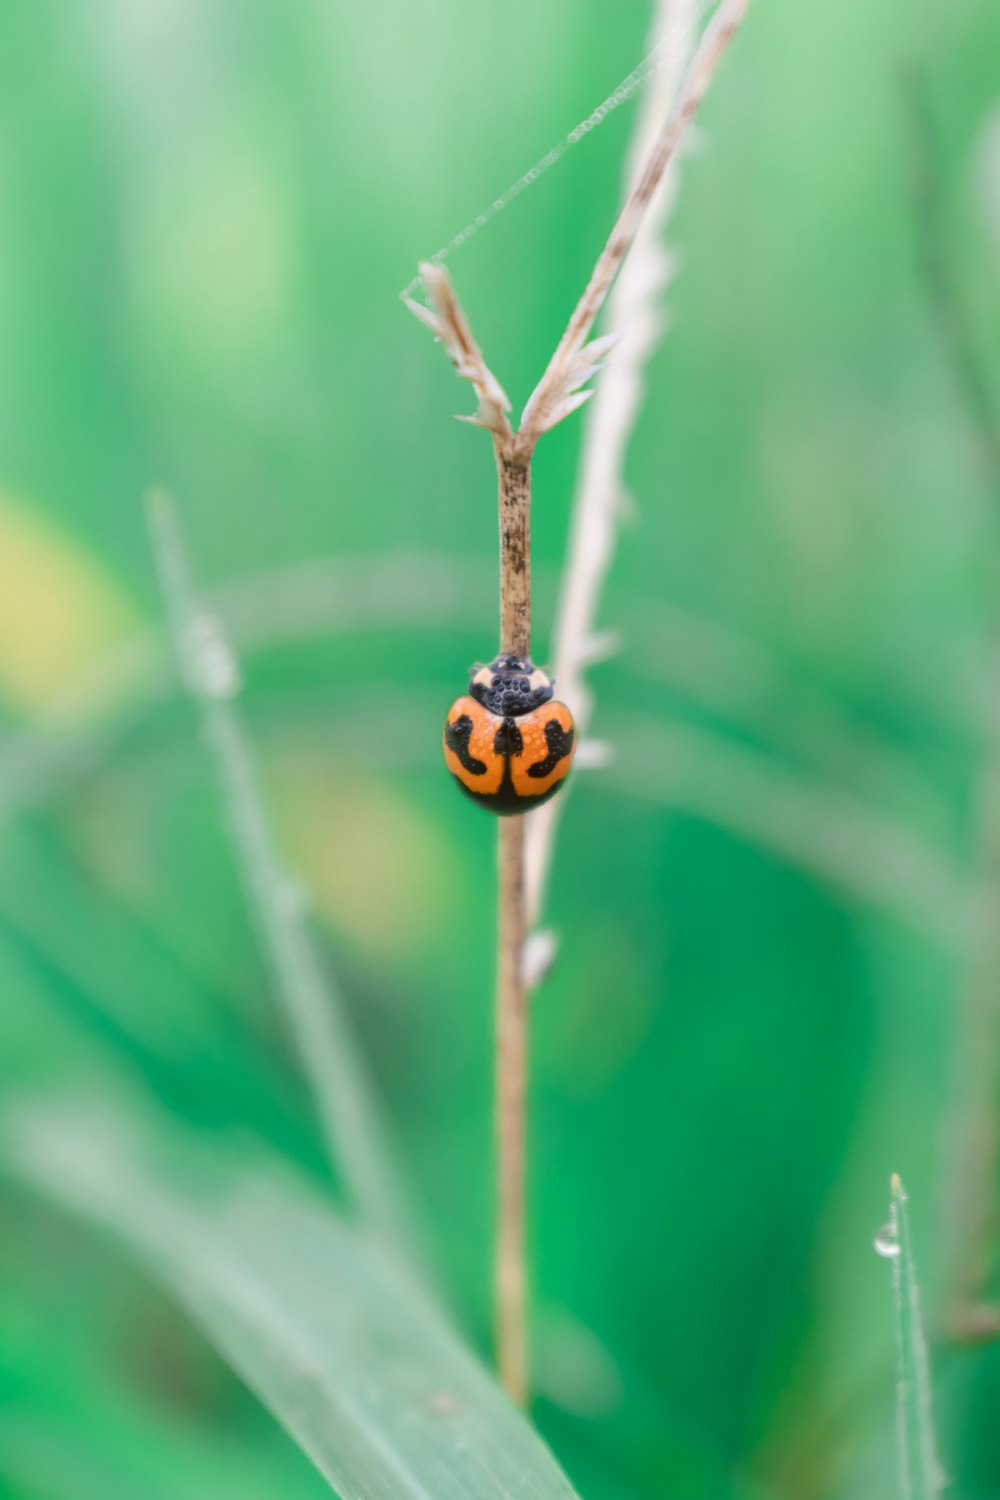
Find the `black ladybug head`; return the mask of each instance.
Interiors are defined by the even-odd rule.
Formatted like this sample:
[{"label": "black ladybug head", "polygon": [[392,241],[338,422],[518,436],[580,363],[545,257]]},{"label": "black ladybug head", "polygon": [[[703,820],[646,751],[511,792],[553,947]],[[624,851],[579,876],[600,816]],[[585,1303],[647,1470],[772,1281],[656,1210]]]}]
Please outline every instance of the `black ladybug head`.
[{"label": "black ladybug head", "polygon": [[540,669],[535,668],[530,658],[501,655],[487,666],[477,664],[472,670],[469,693],[492,713],[500,717],[514,717],[532,711],[553,697],[554,680]]}]

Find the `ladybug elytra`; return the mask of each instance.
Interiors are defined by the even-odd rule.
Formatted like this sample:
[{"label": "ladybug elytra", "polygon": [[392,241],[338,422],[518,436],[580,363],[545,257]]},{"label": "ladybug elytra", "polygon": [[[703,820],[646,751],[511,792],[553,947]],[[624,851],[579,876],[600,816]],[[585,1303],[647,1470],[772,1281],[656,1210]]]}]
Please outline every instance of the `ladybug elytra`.
[{"label": "ladybug elytra", "polygon": [[500,815],[520,814],[548,800],[560,787],[570,767],[574,749],[575,725],[567,706],[553,699],[553,681],[526,657],[499,655],[490,665],[474,667],[468,692],[453,703],[444,724],[443,741],[445,763],[460,787],[472,800]]}]

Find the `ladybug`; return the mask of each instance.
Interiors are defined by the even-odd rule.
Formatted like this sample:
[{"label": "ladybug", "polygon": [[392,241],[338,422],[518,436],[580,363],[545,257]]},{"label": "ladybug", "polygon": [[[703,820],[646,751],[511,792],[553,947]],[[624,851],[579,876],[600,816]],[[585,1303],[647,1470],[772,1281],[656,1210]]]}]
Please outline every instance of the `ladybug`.
[{"label": "ladybug", "polygon": [[467,694],[458,698],[450,708],[444,724],[443,743],[445,763],[463,792],[478,804],[501,816],[521,813],[544,803],[558,791],[571,766],[576,728],[567,706],[553,699],[554,682],[528,658],[501,654],[490,665],[474,667]]}]

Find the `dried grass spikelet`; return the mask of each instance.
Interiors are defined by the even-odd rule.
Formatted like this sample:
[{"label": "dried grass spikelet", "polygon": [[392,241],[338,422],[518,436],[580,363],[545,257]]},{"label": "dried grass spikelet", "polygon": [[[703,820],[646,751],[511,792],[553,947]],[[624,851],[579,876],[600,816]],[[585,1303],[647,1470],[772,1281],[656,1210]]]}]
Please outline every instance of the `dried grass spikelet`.
[{"label": "dried grass spikelet", "polygon": [[593,389],[582,389],[593,376],[604,367],[604,357],[618,341],[618,333],[608,333],[580,346],[565,350],[557,363],[553,363],[525,406],[521,420],[521,437],[530,434],[533,442],[579,408],[594,395]]},{"label": "dried grass spikelet", "polygon": [[556,369],[551,365],[524,410],[520,429],[515,433],[507,416],[512,403],[486,363],[446,270],[440,265],[425,261],[419,266],[422,282],[433,305],[430,309],[408,296],[403,299],[406,305],[445,347],[459,376],[471,383],[479,400],[476,412],[471,415],[459,415],[457,419],[489,430],[507,447],[516,447],[520,460],[526,461],[542,433],[551,429],[590,399],[595,391],[582,389],[604,366],[604,357],[618,340],[617,333],[605,334],[577,348],[565,351]]},{"label": "dried grass spikelet", "polygon": [[446,271],[439,265],[424,261],[419,267],[421,279],[434,307],[430,309],[408,297],[404,299],[407,306],[444,346],[459,376],[472,384],[478,403],[476,412],[471,415],[460,415],[457,419],[486,429],[502,440],[513,438],[513,430],[506,414],[511,410],[511,403],[501,385],[487,365]]},{"label": "dried grass spikelet", "polygon": [[573,396],[589,376],[581,373],[611,346],[600,338],[587,343],[592,326],[636,237],[665,173],[705,94],[724,51],[743,19],[750,0],[723,0],[703,33],[693,58],[679,86],[673,105],[647,152],[607,242],[544,374],[524,409],[518,440],[530,451],[539,436],[584,402],[587,395]]},{"label": "dried grass spikelet", "polygon": [[642,225],[663,178],[705,94],[724,51],[743,19],[750,0],[722,0],[703,34],[678,89],[671,108],[645,154],[613,228],[554,353],[522,413],[521,426],[515,433],[508,418],[511,402],[484,359],[444,268],[433,261],[420,264],[420,275],[433,307],[429,309],[407,296],[404,303],[445,346],[460,376],[470,381],[479,399],[476,414],[462,419],[492,431],[499,456],[527,466],[539,437],[585,403],[593,393],[582,388],[602,367],[603,357],[617,340],[617,333],[588,338],[594,322]]}]

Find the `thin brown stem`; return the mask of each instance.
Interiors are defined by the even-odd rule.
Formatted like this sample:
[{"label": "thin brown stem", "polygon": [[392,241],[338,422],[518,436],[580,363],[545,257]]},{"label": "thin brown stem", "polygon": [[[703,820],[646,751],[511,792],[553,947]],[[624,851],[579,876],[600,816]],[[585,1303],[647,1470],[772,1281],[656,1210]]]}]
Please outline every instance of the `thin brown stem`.
[{"label": "thin brown stem", "polygon": [[526,925],[524,869],[525,817],[515,816],[500,820],[498,844],[499,899],[498,904],[498,956],[495,1065],[496,1071],[495,1139],[497,1158],[495,1273],[495,1329],[498,1364],[502,1383],[510,1398],[522,1406],[527,1400],[526,1272],[525,1267],[525,1114],[527,1079],[527,1006],[523,959]]},{"label": "thin brown stem", "polygon": [[[523,815],[501,819],[498,831],[498,945],[497,949],[495,1122],[497,1162],[496,1186],[495,1309],[497,1359],[502,1383],[510,1398],[522,1406],[527,1400],[526,1272],[525,1267],[525,1117],[528,1045],[526,995],[523,958],[527,927],[525,888],[525,824]],[[500,653],[529,658],[531,646],[530,544],[530,463],[514,452],[503,436],[494,436],[498,477],[500,549]]]},{"label": "thin brown stem", "polygon": [[510,446],[501,438],[494,438],[498,479],[500,550],[500,653],[528,658],[531,649],[530,486],[530,463],[511,453]]}]

